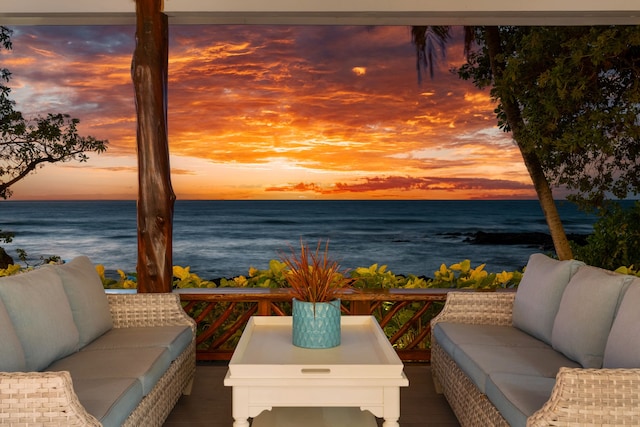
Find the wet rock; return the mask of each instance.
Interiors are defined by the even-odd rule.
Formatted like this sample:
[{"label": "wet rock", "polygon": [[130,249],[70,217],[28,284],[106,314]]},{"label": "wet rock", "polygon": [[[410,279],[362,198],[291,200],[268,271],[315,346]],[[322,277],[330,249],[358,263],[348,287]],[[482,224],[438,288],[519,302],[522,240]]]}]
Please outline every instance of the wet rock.
[{"label": "wet rock", "polygon": [[[534,246],[544,250],[554,250],[553,242],[550,234],[539,232],[491,232],[477,231],[464,241],[471,244],[486,245],[523,245]],[[579,244],[585,244],[587,235],[578,234],[570,234],[566,237]]]},{"label": "wet rock", "polygon": [[0,247],[0,268],[5,269],[10,265],[15,263],[12,257],[7,254],[4,248]]}]

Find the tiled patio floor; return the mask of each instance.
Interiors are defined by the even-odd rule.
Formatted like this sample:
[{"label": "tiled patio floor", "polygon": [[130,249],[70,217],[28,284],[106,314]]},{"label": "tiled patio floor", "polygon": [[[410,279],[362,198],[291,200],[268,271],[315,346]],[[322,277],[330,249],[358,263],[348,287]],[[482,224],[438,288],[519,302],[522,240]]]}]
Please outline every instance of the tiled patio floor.
[{"label": "tiled patio floor", "polygon": [[[224,387],[223,381],[227,368],[225,363],[199,363],[196,370],[196,376],[192,394],[181,398],[164,425],[166,427],[206,426],[211,427],[231,427],[233,422],[231,415],[231,391],[229,387]],[[421,364],[405,364],[405,371],[410,383],[409,387],[401,388],[401,412],[400,423],[401,427],[455,427],[459,425],[444,397],[435,393],[431,377],[430,366]]]}]

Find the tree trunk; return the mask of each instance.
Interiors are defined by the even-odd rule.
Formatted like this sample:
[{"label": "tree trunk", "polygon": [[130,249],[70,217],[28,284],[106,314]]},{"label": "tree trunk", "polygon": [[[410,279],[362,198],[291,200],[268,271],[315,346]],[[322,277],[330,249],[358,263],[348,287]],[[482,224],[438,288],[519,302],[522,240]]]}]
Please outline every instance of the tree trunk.
[{"label": "tree trunk", "polygon": [[519,148],[535,189],[551,235],[557,255],[560,260],[573,259],[573,254],[557,209],[550,186],[543,171],[541,163],[536,153],[532,150],[527,148],[520,140],[521,132],[525,125],[522,119],[518,105],[511,94],[500,81],[502,77],[502,63],[498,62],[502,55],[501,41],[498,27],[485,27],[486,41],[495,85],[499,89],[499,94],[513,138]]},{"label": "tree trunk", "polygon": [[168,18],[162,12],[162,0],[136,0],[137,25],[136,30],[136,44],[132,65],[132,76],[135,92],[137,124],[138,177],[139,187],[137,212],[138,228],[138,252],[137,267],[139,292],[170,292],[172,280],[172,225],[175,195],[171,186],[167,129],[167,108],[166,104],[168,67]]}]

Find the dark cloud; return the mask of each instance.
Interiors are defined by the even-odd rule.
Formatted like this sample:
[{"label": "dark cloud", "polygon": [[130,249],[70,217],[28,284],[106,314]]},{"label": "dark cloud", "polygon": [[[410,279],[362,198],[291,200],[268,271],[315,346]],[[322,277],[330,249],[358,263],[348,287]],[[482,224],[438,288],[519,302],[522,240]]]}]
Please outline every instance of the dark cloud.
[{"label": "dark cloud", "polygon": [[445,190],[450,192],[476,190],[532,190],[532,185],[516,181],[482,178],[452,178],[430,177],[395,176],[375,177],[365,178],[351,182],[339,182],[329,186],[324,186],[314,183],[301,183],[267,188],[266,191],[275,192],[312,192],[320,194],[361,193],[367,193],[376,191],[397,190],[408,191],[412,190],[431,191]]}]

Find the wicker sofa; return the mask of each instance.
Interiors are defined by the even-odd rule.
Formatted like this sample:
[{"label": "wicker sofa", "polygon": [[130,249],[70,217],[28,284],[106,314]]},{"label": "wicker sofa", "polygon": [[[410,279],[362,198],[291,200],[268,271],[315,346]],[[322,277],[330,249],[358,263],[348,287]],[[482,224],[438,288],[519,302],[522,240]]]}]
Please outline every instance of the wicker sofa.
[{"label": "wicker sofa", "polygon": [[182,393],[189,394],[195,371],[195,322],[184,313],[177,294],[106,294],[94,266],[87,257],[80,257],[60,266],[45,266],[23,274],[0,278],[0,407],[0,424],[28,426],[161,426]]},{"label": "wicker sofa", "polygon": [[432,370],[437,390],[443,392],[462,426],[553,426],[640,425],[640,279],[595,268],[576,261],[557,261],[540,254],[533,254],[530,259],[517,292],[451,292],[443,310],[432,322]]}]

